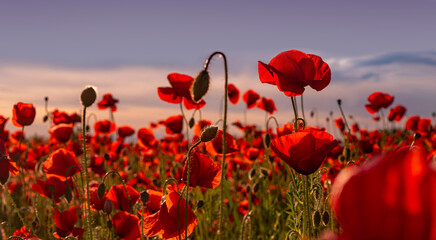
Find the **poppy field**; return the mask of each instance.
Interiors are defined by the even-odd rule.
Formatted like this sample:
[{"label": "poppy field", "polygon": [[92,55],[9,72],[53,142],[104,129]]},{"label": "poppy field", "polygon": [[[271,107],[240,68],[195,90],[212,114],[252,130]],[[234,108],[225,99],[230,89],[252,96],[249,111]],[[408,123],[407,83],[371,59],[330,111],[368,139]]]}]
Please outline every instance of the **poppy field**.
[{"label": "poppy field", "polygon": [[[12,107],[12,114],[0,112],[0,239],[123,239],[127,240],[176,239],[325,239],[365,240],[372,239],[436,239],[436,171],[432,163],[436,160],[436,132],[431,119],[407,115],[406,106],[395,105],[395,96],[375,90],[361,106],[373,115],[373,120],[382,122],[382,129],[366,130],[342,108],[342,99],[336,100],[340,116],[329,115],[325,121],[336,128],[338,138],[324,126],[313,124],[314,112],[304,112],[303,95],[309,87],[322,96],[322,90],[334,83],[329,65],[319,56],[291,49],[280,53],[267,63],[258,61],[258,76],[261,83],[276,85],[277,94],[291,102],[293,117],[281,125],[274,116],[277,110],[273,99],[259,95],[256,90],[245,86],[237,86],[229,79],[226,55],[220,51],[212,53],[196,77],[180,73],[170,73],[155,92],[161,101],[180,106],[180,111],[157,117],[156,121],[137,129],[114,121],[120,99],[110,93],[98,95],[95,86],[87,86],[77,94],[82,112],[71,112],[48,108],[49,97],[45,98],[45,109],[36,109],[32,103],[19,102]],[[223,110],[219,119],[210,119],[201,111],[208,106],[203,98],[210,90],[210,81],[219,81],[208,70],[213,58],[223,62],[224,79],[222,92]],[[228,107],[242,103],[247,109],[258,108],[265,112],[265,121],[247,125],[246,120],[227,121]],[[34,123],[37,110],[45,112],[43,121],[49,126],[48,137],[27,137],[26,128]],[[87,110],[94,105],[109,114],[107,119],[93,119]],[[20,130],[10,132],[4,128],[6,124],[12,124]],[[228,132],[229,124],[239,129],[237,134]],[[164,135],[155,134],[160,129],[164,129]]]}]

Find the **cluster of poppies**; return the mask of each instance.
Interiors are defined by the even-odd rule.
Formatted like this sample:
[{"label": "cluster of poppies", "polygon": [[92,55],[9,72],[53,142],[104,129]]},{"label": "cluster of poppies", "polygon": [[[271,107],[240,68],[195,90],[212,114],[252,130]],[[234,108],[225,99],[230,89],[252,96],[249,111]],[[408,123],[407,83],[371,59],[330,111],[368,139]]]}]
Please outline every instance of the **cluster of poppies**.
[{"label": "cluster of poppies", "polygon": [[[117,110],[118,99],[107,93],[97,104],[99,110],[109,110],[109,119],[96,120],[93,126],[82,122],[86,117],[56,109],[46,113],[44,120],[48,125],[49,139],[25,137],[25,127],[34,123],[36,110],[32,104],[18,103],[12,109],[12,123],[21,130],[10,133],[5,128],[8,119],[0,115],[0,182],[3,187],[0,195],[13,203],[0,208],[0,219],[8,224],[0,226],[0,233],[27,239],[71,238],[82,239],[121,239],[132,240],[154,237],[165,239],[213,239],[217,236],[223,239],[235,239],[254,235],[276,239],[288,239],[290,232],[301,237],[331,239],[435,239],[436,220],[435,201],[436,172],[431,165],[436,155],[436,132],[430,119],[410,116],[402,126],[370,131],[359,127],[356,118],[350,128],[346,127],[347,121],[341,117],[334,120],[342,136],[337,140],[321,126],[307,126],[298,122],[305,120],[296,117],[293,122],[279,125],[275,128],[244,124],[239,121],[232,123],[241,133],[233,135],[211,126],[213,122],[204,118],[187,120],[185,113],[168,116],[139,129],[115,123],[113,115]],[[330,67],[318,56],[295,50],[281,52],[267,64],[258,61],[259,78],[261,82],[276,85],[279,91],[294,101],[303,94],[307,85],[318,92],[327,87],[331,80]],[[157,88],[157,96],[167,103],[178,104],[186,111],[199,111],[207,105],[203,99],[194,102],[192,92],[194,78],[180,73],[172,73],[167,76],[170,86]],[[247,109],[257,107],[272,115],[277,111],[273,100],[248,89],[241,95]],[[365,107],[371,115],[391,106],[395,98],[387,93],[376,92],[371,94]],[[387,120],[401,122],[406,113],[406,107],[398,105],[390,110]],[[227,84],[228,98],[232,104],[239,104],[240,90],[233,84]],[[157,138],[154,134],[158,128],[165,128],[165,135]],[[219,217],[225,218],[223,232],[218,231]],[[219,216],[217,209],[225,206],[224,216]],[[223,205],[217,200],[224,195]],[[85,154],[90,160],[85,166]],[[306,185],[302,178],[311,180]]]}]

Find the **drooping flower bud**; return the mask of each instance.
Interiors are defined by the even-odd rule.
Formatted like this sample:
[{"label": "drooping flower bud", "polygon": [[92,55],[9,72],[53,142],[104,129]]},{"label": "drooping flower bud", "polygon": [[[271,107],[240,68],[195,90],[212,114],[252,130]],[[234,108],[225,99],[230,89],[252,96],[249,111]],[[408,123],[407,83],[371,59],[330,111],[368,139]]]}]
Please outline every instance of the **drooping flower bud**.
[{"label": "drooping flower bud", "polygon": [[216,137],[218,130],[218,126],[214,125],[209,125],[211,126],[206,127],[203,131],[200,137],[200,141],[203,142],[208,142],[212,140]]},{"label": "drooping flower bud", "polygon": [[103,182],[98,185],[97,194],[98,199],[101,200],[104,198],[104,195],[106,191],[106,187],[104,183]]},{"label": "drooping flower bud", "polygon": [[140,199],[144,206],[148,201],[149,199],[149,193],[146,191],[142,191],[140,194]]},{"label": "drooping flower bud", "polygon": [[190,89],[192,100],[197,103],[200,102],[204,95],[207,93],[209,86],[210,79],[209,74],[207,70],[202,70],[197,76],[194,81]]},{"label": "drooping flower bud", "polygon": [[71,203],[72,199],[73,199],[72,190],[68,184],[67,187],[66,187],[64,195],[66,199],[69,202],[67,203]]},{"label": "drooping flower bud", "polygon": [[95,87],[91,86],[86,86],[85,89],[82,90],[81,97],[81,102],[84,107],[90,107],[95,101],[97,97],[97,95]]},{"label": "drooping flower bud", "polygon": [[110,214],[113,209],[113,204],[111,200],[107,199],[106,200],[104,204],[103,211],[108,214]]}]

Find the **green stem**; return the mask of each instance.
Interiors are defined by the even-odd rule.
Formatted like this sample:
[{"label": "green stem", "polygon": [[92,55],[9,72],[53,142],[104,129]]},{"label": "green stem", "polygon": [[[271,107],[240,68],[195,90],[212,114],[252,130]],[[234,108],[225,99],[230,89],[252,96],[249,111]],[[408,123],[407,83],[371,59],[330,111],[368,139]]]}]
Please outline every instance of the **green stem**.
[{"label": "green stem", "polygon": [[187,119],[184,113],[183,106],[182,107],[182,102],[180,102],[179,107],[180,105],[180,110],[186,126],[186,136],[188,145],[189,147],[189,124]]},{"label": "green stem", "polygon": [[300,96],[301,100],[301,107],[303,119],[307,119],[305,117],[304,109],[303,98],[303,94]]},{"label": "green stem", "polygon": [[21,215],[17,206],[7,187],[8,186],[2,185],[4,190],[4,191],[8,196],[13,207],[15,211],[16,211],[19,218],[23,225],[24,227],[25,225],[26,229],[30,230],[32,228],[29,228],[29,227],[26,223]]},{"label": "green stem", "polygon": [[304,200],[303,225],[303,230],[304,234],[308,237],[311,237],[312,229],[311,223],[310,204],[309,198],[310,186],[310,176],[308,175],[304,175]]},{"label": "green stem", "polygon": [[341,101],[342,100],[338,99],[338,105],[342,116],[344,120],[345,125],[349,133],[351,134],[351,131],[347,121],[347,118],[346,118],[341,105]]},{"label": "green stem", "polygon": [[224,177],[226,173],[225,166],[226,150],[227,152],[226,145],[227,118],[228,100],[228,69],[227,60],[225,54],[221,52],[215,52],[210,55],[205,64],[204,69],[207,70],[211,59],[216,55],[221,55],[223,59],[224,65],[225,76],[224,91],[224,109],[223,132],[223,138],[222,163],[222,167],[221,165],[222,170],[220,186],[220,201],[219,222],[219,238],[223,240],[223,222],[224,218],[223,214],[224,204],[224,189],[225,179]]},{"label": "green stem", "polygon": [[84,161],[85,165],[84,168],[86,180],[87,198],[87,213],[88,211],[87,217],[88,231],[90,240],[94,239],[93,238],[91,222],[91,218],[90,195],[89,182],[88,165],[87,158],[86,137],[86,108],[84,105],[83,110],[82,123],[82,131],[83,151]]},{"label": "green stem", "polygon": [[191,157],[191,153],[193,149],[201,143],[201,141],[199,141],[196,143],[189,149],[188,154],[188,163],[187,180],[186,184],[187,188],[186,200],[185,213],[185,239],[187,239],[188,235],[187,236],[188,218],[188,213],[189,195],[189,190],[190,178],[190,174],[191,168],[190,170]]},{"label": "green stem", "polygon": [[295,97],[291,97],[291,100],[294,112],[294,132],[298,132],[298,113]]}]

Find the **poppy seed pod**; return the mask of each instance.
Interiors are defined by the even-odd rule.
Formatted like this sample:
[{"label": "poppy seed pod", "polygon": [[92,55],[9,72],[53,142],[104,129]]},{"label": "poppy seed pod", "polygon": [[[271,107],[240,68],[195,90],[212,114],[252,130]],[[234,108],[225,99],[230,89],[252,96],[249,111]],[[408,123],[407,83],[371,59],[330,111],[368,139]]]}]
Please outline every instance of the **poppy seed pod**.
[{"label": "poppy seed pod", "polygon": [[197,76],[194,81],[190,89],[192,100],[196,103],[200,102],[204,95],[207,93],[209,86],[210,79],[209,74],[207,70],[202,70]]},{"label": "poppy seed pod", "polygon": [[90,107],[95,101],[97,97],[97,95],[95,87],[91,86],[87,86],[88,87],[84,87],[86,88],[82,90],[81,97],[81,102],[84,107]]},{"label": "poppy seed pod", "polygon": [[218,127],[214,125],[212,125],[207,127],[203,130],[203,131],[200,137],[201,142],[208,142],[212,140],[216,137],[218,131]]}]

